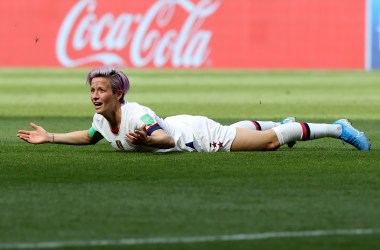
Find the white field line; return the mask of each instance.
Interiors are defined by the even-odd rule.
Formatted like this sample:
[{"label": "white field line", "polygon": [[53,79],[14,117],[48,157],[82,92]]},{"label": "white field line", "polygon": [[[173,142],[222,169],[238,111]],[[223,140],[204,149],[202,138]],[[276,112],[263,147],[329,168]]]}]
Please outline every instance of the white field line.
[{"label": "white field line", "polygon": [[168,237],[146,238],[130,238],[113,240],[109,239],[97,240],[60,241],[54,242],[17,243],[0,243],[0,250],[19,249],[50,249],[66,247],[82,247],[105,246],[119,246],[136,245],[159,244],[174,244],[179,243],[186,244],[208,242],[233,241],[255,240],[259,240],[273,238],[315,237],[339,235],[363,235],[380,234],[380,228],[376,229],[353,229],[325,230],[277,232],[272,232],[248,234],[219,235],[211,236],[178,237]]}]

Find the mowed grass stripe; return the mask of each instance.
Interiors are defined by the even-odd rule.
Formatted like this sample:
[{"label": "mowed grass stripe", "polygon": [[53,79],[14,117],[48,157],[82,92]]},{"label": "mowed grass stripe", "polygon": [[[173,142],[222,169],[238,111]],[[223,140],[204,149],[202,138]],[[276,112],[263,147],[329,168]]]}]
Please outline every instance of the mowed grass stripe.
[{"label": "mowed grass stripe", "polygon": [[53,249],[65,247],[77,247],[81,248],[86,247],[109,246],[125,246],[146,245],[169,244],[189,244],[209,242],[240,241],[248,241],[269,239],[278,238],[293,238],[314,237],[318,237],[340,235],[338,236],[347,235],[351,236],[354,235],[367,235],[380,234],[380,229],[339,229],[337,230],[323,230],[307,231],[285,232],[271,232],[251,234],[220,235],[212,236],[177,237],[146,238],[128,239],[130,238],[120,239],[113,239],[111,240],[107,239],[83,241],[51,242],[23,243],[0,244],[0,249]]},{"label": "mowed grass stripe", "polygon": [[[339,118],[352,114],[351,119],[379,119],[380,102],[378,96],[380,86],[377,82],[378,72],[278,72],[233,71],[231,72],[215,71],[143,71],[126,69],[132,84],[131,90],[127,97],[128,101],[135,101],[145,105],[152,106],[161,117],[184,113],[204,115],[211,117],[223,117],[223,110],[234,110],[233,115],[225,111],[226,115],[242,119],[257,119],[269,117],[296,116],[301,119],[330,117]],[[62,70],[54,69],[50,71],[44,70],[27,71],[7,70],[1,69],[0,74],[0,84],[2,88],[0,95],[0,116],[92,116],[93,110],[90,100],[89,90],[85,83],[87,70]],[[361,116],[366,113],[366,117]],[[49,109],[50,104],[53,108]]]}]

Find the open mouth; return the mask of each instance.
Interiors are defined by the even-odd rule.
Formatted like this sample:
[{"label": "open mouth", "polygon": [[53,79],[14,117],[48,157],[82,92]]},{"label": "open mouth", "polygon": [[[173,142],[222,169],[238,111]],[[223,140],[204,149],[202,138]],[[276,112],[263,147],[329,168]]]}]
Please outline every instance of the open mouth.
[{"label": "open mouth", "polygon": [[95,109],[99,109],[102,105],[102,103],[100,102],[93,102],[93,103],[95,107]]}]

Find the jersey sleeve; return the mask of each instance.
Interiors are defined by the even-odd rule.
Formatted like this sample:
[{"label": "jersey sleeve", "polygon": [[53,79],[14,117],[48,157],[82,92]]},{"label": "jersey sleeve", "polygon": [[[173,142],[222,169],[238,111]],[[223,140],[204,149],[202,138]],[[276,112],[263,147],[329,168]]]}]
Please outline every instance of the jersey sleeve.
[{"label": "jersey sleeve", "polygon": [[91,127],[88,131],[89,134],[91,138],[91,142],[94,144],[101,140],[102,138],[103,140],[103,136],[93,127]]},{"label": "jersey sleeve", "polygon": [[155,131],[159,129],[163,129],[161,127],[151,114],[147,113],[140,117],[140,120],[146,125],[147,131],[147,135],[149,136]]},{"label": "jersey sleeve", "polygon": [[95,114],[93,118],[92,126],[91,127],[88,131],[89,134],[91,138],[91,143],[95,144],[102,139],[103,139],[103,136],[101,132],[99,132],[100,130],[101,125],[99,123],[101,120],[98,115]]}]

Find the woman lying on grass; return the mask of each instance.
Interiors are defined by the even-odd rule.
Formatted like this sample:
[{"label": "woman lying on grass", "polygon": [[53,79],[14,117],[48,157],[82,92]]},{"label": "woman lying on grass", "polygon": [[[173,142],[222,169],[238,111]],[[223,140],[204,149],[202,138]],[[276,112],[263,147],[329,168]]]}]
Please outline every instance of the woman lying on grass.
[{"label": "woman lying on grass", "polygon": [[297,141],[311,140],[327,137],[340,139],[352,145],[360,150],[370,150],[370,143],[365,134],[352,127],[348,120],[342,119],[330,124],[306,123],[298,123],[291,117],[278,123],[269,121],[241,121],[229,126],[224,126],[206,117],[185,115],[174,116],[163,119],[158,116],[149,108],[133,102],[125,102],[124,97],[130,86],[127,76],[122,72],[112,67],[102,67],[91,70],[86,78],[91,90],[91,99],[96,112],[90,129],[66,133],[52,133],[35,124],[31,123],[32,131],[19,130],[17,137],[31,144],[52,143],[79,145],[94,144],[104,138],[116,149],[122,151],[138,151],[159,152],[182,151],[213,152],[240,151],[258,151],[275,150],[286,143],[291,147]]}]

